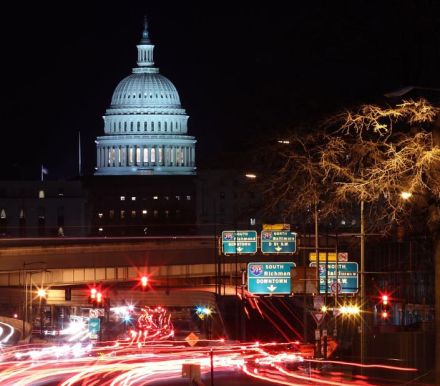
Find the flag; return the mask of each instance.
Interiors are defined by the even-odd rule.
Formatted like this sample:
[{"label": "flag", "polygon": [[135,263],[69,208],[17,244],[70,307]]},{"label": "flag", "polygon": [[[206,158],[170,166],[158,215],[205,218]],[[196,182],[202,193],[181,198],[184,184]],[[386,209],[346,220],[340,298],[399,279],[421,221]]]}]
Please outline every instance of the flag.
[{"label": "flag", "polygon": [[43,181],[45,173],[47,176],[48,172],[47,168],[45,168],[42,164],[41,167],[41,181]]}]

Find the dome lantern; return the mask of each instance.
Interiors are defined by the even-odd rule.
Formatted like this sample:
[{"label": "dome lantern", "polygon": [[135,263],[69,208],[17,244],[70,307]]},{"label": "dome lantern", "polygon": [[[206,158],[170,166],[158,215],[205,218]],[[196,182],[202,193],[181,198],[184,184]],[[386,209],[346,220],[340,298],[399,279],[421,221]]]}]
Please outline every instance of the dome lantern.
[{"label": "dome lantern", "polygon": [[147,17],[145,15],[144,20],[144,28],[142,33],[142,37],[139,44],[137,46],[138,52],[138,56],[137,65],[140,67],[150,67],[154,66],[153,54],[154,46],[151,42],[149,37]]}]

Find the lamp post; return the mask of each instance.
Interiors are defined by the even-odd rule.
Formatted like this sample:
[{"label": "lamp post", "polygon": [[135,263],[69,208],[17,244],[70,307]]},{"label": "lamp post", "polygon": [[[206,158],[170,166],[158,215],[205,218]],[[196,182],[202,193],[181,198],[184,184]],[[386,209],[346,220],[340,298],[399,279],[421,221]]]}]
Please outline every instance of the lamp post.
[{"label": "lamp post", "polygon": [[28,288],[32,288],[32,282],[28,287],[28,273],[30,277],[30,281],[32,281],[32,274],[40,272],[41,271],[35,272],[27,272],[26,267],[31,265],[38,264],[46,264],[46,261],[37,261],[33,262],[23,262],[23,270],[24,292],[24,313],[22,326],[23,330],[23,335],[22,333],[23,338],[27,338],[26,331],[26,324],[29,320],[28,316],[29,314],[29,301],[32,307],[32,296],[28,297]]}]

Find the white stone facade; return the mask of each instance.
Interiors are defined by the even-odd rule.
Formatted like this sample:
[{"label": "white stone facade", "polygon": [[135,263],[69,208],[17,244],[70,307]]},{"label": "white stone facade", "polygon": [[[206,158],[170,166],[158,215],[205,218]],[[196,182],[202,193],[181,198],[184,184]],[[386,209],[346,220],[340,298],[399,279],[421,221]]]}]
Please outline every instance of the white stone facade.
[{"label": "white stone facade", "polygon": [[138,52],[137,67],[133,69],[133,73],[121,81],[116,88],[113,94],[110,107],[106,111],[104,118],[104,129],[105,135],[97,138],[97,162],[95,175],[192,175],[196,174],[195,157],[195,147],[196,141],[194,137],[187,135],[187,126],[188,116],[181,106],[178,93],[174,85],[166,78],[159,74],[159,69],[154,67],[153,54],[154,47],[149,38],[146,22],[141,41],[137,46]]}]

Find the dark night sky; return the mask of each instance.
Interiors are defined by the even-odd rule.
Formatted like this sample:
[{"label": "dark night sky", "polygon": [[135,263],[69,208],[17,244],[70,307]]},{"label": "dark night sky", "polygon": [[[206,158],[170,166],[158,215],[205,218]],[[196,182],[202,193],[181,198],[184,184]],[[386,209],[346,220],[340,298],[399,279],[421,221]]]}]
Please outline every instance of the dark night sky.
[{"label": "dark night sky", "polygon": [[224,153],[250,147],[254,139],[271,138],[276,132],[358,103],[376,101],[385,92],[409,85],[440,87],[440,1],[353,1],[267,2],[263,5],[221,2],[126,1],[117,3],[90,1],[86,3],[66,2],[50,5],[40,1],[26,7],[20,3],[3,12],[1,25],[3,77],[1,178],[39,178],[41,163],[48,167],[50,179],[75,176],[77,169],[77,131],[81,131],[85,173],[92,174],[95,161],[95,137],[103,133],[102,116],[109,104],[113,90],[121,79],[130,74],[136,60],[136,45],[139,41],[144,13],[149,17],[150,35],[155,45],[155,61],[162,74],[169,78],[178,89],[183,106],[190,116],[189,132],[198,138],[197,152],[198,166],[210,165]]}]

